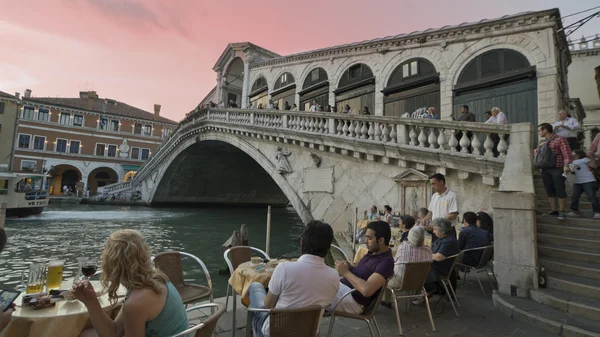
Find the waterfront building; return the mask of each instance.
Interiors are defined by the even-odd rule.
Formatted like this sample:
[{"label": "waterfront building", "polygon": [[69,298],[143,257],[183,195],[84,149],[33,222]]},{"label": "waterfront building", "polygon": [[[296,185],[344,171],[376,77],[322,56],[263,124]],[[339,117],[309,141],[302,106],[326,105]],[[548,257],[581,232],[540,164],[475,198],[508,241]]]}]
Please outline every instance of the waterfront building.
[{"label": "waterfront building", "polygon": [[[45,172],[51,175],[50,188],[52,195],[59,195],[66,184],[70,190],[90,191],[90,195],[94,195],[99,187],[125,180],[126,173],[136,171],[158,148],[164,139],[168,137],[178,123],[160,116],[161,105],[155,104],[152,113],[113,99],[99,97],[95,91],[80,92],[77,98],[35,97],[28,88],[23,96],[0,93],[0,108],[4,106],[4,112],[0,137],[2,141],[1,156],[11,171],[18,172]],[[9,118],[13,118],[12,126]],[[8,122],[4,125],[5,118]]]}]

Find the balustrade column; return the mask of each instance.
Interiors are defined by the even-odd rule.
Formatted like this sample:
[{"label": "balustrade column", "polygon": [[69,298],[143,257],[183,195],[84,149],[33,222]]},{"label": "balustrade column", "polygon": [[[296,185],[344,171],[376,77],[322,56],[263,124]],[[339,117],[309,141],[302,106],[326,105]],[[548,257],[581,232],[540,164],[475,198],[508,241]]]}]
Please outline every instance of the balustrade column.
[{"label": "balustrade column", "polygon": [[332,135],[338,134],[337,133],[335,119],[330,117],[328,118],[327,119],[327,125],[328,133]]},{"label": "balustrade column", "polygon": [[282,127],[284,128],[288,128],[288,115],[283,115],[282,118]]},{"label": "balustrade column", "polygon": [[230,120],[230,113],[231,112],[227,111],[225,117],[226,117],[225,120],[227,122],[231,121]]},{"label": "balustrade column", "polygon": [[255,113],[253,112],[251,113],[250,114],[250,125],[254,125],[255,123]]}]

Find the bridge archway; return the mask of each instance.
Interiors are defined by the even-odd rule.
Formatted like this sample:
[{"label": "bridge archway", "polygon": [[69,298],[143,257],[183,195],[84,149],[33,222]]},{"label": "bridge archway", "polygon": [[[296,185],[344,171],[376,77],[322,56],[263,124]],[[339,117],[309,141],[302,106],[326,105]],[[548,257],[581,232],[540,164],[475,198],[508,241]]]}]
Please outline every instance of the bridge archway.
[{"label": "bridge archway", "polygon": [[[262,152],[246,141],[234,135],[214,132],[206,132],[193,137],[187,137],[169,157],[153,178],[154,184],[150,189],[146,186],[149,196],[143,197],[151,203],[188,202],[230,204],[244,199],[246,204],[285,204],[290,203],[304,222],[312,220],[311,213],[293,188],[284,177],[277,173],[276,167]],[[174,198],[169,196],[170,193],[183,188],[191,191],[181,194],[176,194]],[[209,170],[213,172],[217,172],[220,176],[216,178],[200,170]],[[182,178],[185,174],[194,174],[194,180]],[[232,172],[243,174],[230,180],[224,178],[233,176]],[[220,189],[220,195],[210,195],[216,188]],[[234,189],[236,183],[245,184],[242,191],[239,185]],[[198,190],[194,190],[200,184],[204,184]],[[209,177],[202,181],[202,176]]]},{"label": "bridge archway", "polygon": [[239,57],[237,57],[231,61],[228,66],[224,78],[224,82],[222,88],[224,92],[224,102],[225,106],[233,106],[232,103],[234,103],[236,107],[241,107],[242,102],[242,92],[244,84],[244,61]]}]

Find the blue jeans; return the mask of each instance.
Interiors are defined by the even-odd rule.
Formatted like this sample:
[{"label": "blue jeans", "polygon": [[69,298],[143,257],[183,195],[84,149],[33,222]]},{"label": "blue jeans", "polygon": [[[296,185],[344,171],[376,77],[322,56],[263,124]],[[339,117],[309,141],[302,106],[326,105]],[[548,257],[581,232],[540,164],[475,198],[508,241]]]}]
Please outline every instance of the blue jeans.
[{"label": "blue jeans", "polygon": [[592,205],[594,213],[600,213],[600,206],[598,200],[596,196],[596,182],[589,182],[585,183],[573,183],[573,192],[572,197],[571,210],[575,212],[579,212],[579,199],[583,192],[587,195],[589,200]]},{"label": "blue jeans", "polygon": [[[249,287],[248,291],[250,303],[249,308],[262,309],[264,308],[264,300],[267,296],[267,292],[263,285],[257,282],[253,282]],[[254,312],[252,319],[252,327],[255,337],[265,337],[262,332],[262,328],[266,319],[268,318],[268,312]]]}]

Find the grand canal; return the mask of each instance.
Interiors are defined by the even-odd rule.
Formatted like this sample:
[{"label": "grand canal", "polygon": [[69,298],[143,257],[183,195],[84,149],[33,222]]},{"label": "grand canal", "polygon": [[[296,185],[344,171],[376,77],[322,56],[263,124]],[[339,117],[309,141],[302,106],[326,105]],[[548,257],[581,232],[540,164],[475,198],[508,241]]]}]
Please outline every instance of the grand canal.
[{"label": "grand canal", "polygon": [[[0,288],[16,288],[20,286],[22,270],[26,270],[29,262],[53,259],[66,259],[64,277],[74,276],[76,266],[76,259],[81,256],[99,257],[107,237],[115,230],[128,228],[140,230],[155,253],[170,250],[177,250],[194,254],[204,261],[210,272],[216,297],[224,296],[228,277],[219,275],[217,270],[225,268],[221,246],[242,223],[248,224],[250,245],[265,249],[266,218],[267,208],[157,208],[92,205],[51,205],[41,215],[20,219],[7,219],[5,228],[9,236],[9,240],[5,249],[0,255]],[[286,254],[299,254],[299,239],[303,226],[300,219],[292,208],[274,208],[272,215],[271,246],[271,256],[276,257]],[[184,262],[185,278],[190,282],[205,282],[201,268],[196,264]]]}]

